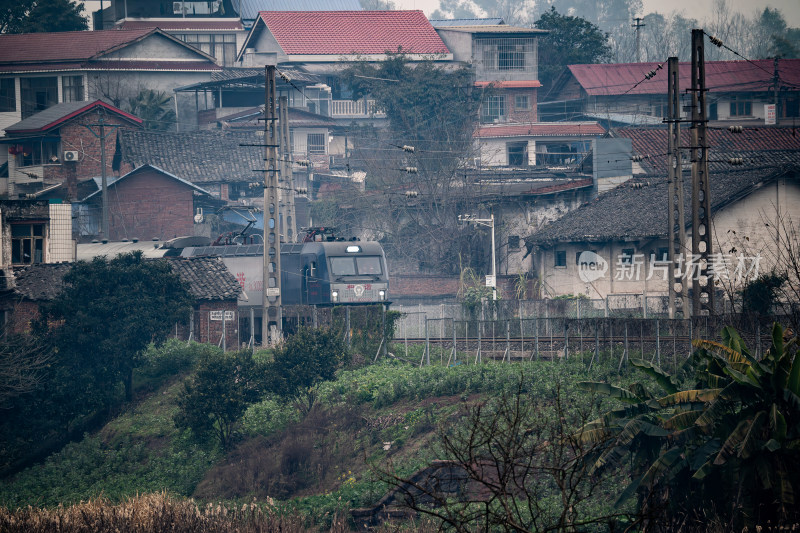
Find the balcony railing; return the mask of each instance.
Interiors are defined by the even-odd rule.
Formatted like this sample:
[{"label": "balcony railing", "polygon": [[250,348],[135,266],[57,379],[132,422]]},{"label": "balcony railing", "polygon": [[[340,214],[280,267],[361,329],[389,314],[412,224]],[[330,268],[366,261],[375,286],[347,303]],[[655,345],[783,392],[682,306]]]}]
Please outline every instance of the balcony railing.
[{"label": "balcony railing", "polygon": [[378,109],[375,100],[365,100],[333,100],[331,115],[333,117],[376,117],[380,118],[385,117],[385,113]]}]

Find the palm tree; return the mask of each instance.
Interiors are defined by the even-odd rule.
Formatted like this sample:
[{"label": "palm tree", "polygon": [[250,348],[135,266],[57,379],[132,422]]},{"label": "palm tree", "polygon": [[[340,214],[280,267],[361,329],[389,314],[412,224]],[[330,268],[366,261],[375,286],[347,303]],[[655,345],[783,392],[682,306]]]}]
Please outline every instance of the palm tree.
[{"label": "palm tree", "polygon": [[145,129],[149,130],[164,131],[169,130],[176,121],[176,114],[173,108],[173,98],[163,92],[150,89],[142,89],[136,96],[128,99],[128,107],[131,113],[143,119]]},{"label": "palm tree", "polygon": [[[584,382],[582,388],[621,400],[630,405],[609,412],[585,426],[578,435],[586,442],[603,444],[601,451],[587,459],[597,475],[607,468],[623,468],[628,457],[632,482],[621,495],[618,504],[637,494],[641,514],[684,520],[706,519],[709,511],[731,526],[739,527],[766,523],[770,520],[788,524],[800,519],[800,513],[794,506],[794,492],[800,489],[800,477],[790,473],[800,471],[800,357],[797,350],[797,340],[776,323],[772,332],[772,345],[760,361],[753,357],[737,332],[729,327],[722,329],[722,343],[706,340],[693,341],[696,350],[677,375],[672,376],[646,361],[633,361],[635,366],[654,378],[664,394],[649,393],[641,383],[625,389],[604,383]],[[649,520],[646,527],[658,529],[668,522]],[[689,381],[691,386],[682,391],[680,381]]]}]

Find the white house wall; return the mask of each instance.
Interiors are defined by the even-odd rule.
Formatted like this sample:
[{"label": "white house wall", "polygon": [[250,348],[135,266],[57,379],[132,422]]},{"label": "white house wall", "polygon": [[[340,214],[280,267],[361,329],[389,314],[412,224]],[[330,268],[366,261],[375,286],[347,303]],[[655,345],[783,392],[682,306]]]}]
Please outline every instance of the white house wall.
[{"label": "white house wall", "polygon": [[[604,298],[610,294],[632,294],[665,295],[668,287],[657,267],[651,280],[647,279],[651,267],[650,254],[668,246],[665,239],[652,240],[620,241],[601,243],[564,243],[545,250],[536,250],[533,255],[534,268],[543,284],[543,296],[551,297],[584,294],[591,298]],[[728,254],[734,268],[741,253],[746,259],[760,254],[759,273],[768,272],[775,263],[776,248],[773,236],[779,212],[784,221],[791,221],[796,232],[800,227],[800,183],[782,179],[753,192],[743,199],[717,211],[712,224],[714,238],[712,246],[712,253]],[[608,263],[608,270],[603,277],[590,283],[581,280],[576,262],[576,254],[586,250],[594,251]],[[618,274],[632,272],[619,267],[619,259],[623,249],[634,249],[634,254],[643,254],[643,262],[640,275],[629,279]],[[555,267],[556,251],[566,251],[566,267]],[[691,239],[687,244],[687,254],[691,254]]]},{"label": "white house wall", "polygon": [[75,244],[72,238],[72,213],[71,204],[67,203],[49,205],[50,216],[48,248],[46,261],[49,263],[66,262],[71,262],[75,260]]}]

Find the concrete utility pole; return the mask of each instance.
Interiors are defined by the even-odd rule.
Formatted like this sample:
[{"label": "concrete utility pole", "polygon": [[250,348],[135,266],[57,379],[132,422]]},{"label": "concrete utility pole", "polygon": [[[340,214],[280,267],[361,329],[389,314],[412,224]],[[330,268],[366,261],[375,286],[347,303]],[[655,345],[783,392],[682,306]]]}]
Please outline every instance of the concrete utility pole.
[{"label": "concrete utility pole", "polygon": [[264,207],[263,215],[264,219],[263,290],[262,345],[266,345],[267,339],[273,344],[279,342],[282,332],[282,324],[280,234],[279,188],[278,133],[277,129],[275,65],[266,65],[265,70],[265,117],[264,144],[265,148]]},{"label": "concrete utility pole", "polygon": [[642,23],[643,18],[639,17],[634,18],[635,23],[631,26],[635,29],[635,37],[636,59],[636,63],[641,62],[640,47],[640,28],[641,28],[647,25]]},{"label": "concrete utility pole", "polygon": [[668,272],[669,318],[675,318],[676,306],[680,303],[682,313],[684,318],[689,318],[689,309],[686,286],[687,280],[676,275],[675,263],[678,258],[686,252],[686,232],[685,228],[682,165],[680,149],[680,118],[681,114],[679,84],[679,61],[677,57],[669,57],[668,62],[668,158],[668,238],[669,242],[668,255]]},{"label": "concrete utility pole", "polygon": [[692,172],[692,262],[686,260],[687,270],[690,264],[695,266],[686,273],[693,276],[693,316],[699,316],[705,313],[714,314],[714,285],[712,276],[708,275],[709,260],[712,254],[712,240],[711,207],[708,164],[708,141],[706,135],[707,120],[704,57],[704,33],[702,29],[692,29],[692,70],[691,74],[692,110],[692,143],[691,150]]},{"label": "concrete utility pole", "polygon": [[282,191],[281,196],[284,200],[285,211],[284,224],[287,242],[295,242],[297,233],[296,224],[295,194],[292,168],[291,147],[289,131],[288,105],[288,97],[284,96],[279,98],[280,130],[280,139]]},{"label": "concrete utility pole", "polygon": [[[105,123],[105,115],[101,114],[100,118],[97,124],[91,124],[83,125],[100,141],[101,173],[102,216],[101,223],[101,233],[103,238],[109,239],[109,220],[106,164],[105,139],[117,130],[114,129],[120,127],[116,125]],[[106,135],[106,127],[112,128]],[[93,130],[98,127],[98,131]]]}]

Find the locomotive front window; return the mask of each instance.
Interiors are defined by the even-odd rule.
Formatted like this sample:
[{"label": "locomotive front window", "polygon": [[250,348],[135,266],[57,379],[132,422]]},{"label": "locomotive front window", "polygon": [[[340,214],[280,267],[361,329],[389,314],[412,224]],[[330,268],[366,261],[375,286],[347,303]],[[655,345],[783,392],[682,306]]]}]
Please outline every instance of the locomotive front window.
[{"label": "locomotive front window", "polygon": [[382,274],[380,257],[376,256],[366,256],[362,257],[356,257],[357,270],[360,275],[378,275]]},{"label": "locomotive front window", "polygon": [[354,258],[352,257],[330,257],[331,273],[337,276],[350,276],[356,274]]}]

